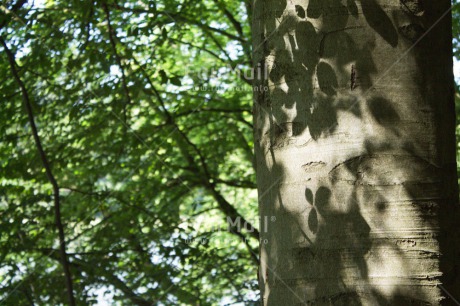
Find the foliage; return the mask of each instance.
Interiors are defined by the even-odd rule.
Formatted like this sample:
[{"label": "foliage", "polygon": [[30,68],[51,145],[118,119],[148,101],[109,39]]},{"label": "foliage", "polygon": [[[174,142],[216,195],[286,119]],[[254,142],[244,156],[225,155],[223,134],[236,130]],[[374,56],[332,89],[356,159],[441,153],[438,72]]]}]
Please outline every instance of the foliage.
[{"label": "foliage", "polygon": [[[216,1],[164,1],[129,1],[122,4],[112,1],[51,1],[27,3],[16,9],[14,2],[3,4],[0,34],[15,55],[20,77],[28,92],[40,138],[59,186],[61,207],[71,271],[78,303],[84,305],[95,303],[97,295],[108,294],[102,299],[127,305],[178,304],[208,305],[257,301],[256,262],[257,240],[245,234],[226,231],[226,216],[242,216],[252,221],[256,214],[256,196],[252,163],[251,90],[231,90],[247,83],[233,70],[235,66],[248,67],[250,62],[250,36],[245,3]],[[1,142],[0,215],[1,238],[0,299],[7,305],[39,304],[56,305],[67,303],[53,208],[53,194],[33,139],[21,91],[11,72],[11,66],[5,56],[0,63],[2,104],[0,115]],[[221,86],[221,90],[201,90],[200,86]],[[213,68],[221,75],[211,74]]]},{"label": "foliage", "polygon": [[[452,15],[453,21],[452,19],[453,39],[453,49],[454,61],[460,61],[460,2],[457,0],[452,0]],[[459,159],[460,155],[460,87],[458,83],[459,79],[456,79],[455,90],[455,107],[457,122],[456,134],[457,152],[457,172],[459,177],[460,179],[460,161]],[[460,180],[459,178],[459,183],[460,185]],[[458,76],[455,77],[458,78]]]}]

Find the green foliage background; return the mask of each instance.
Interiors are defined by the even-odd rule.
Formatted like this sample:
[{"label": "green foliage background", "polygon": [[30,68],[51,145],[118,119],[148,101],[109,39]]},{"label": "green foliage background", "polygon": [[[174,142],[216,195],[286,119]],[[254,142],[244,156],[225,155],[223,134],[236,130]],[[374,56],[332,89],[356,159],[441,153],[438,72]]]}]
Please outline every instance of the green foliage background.
[{"label": "green foliage background", "polygon": [[[257,226],[257,199],[253,166],[252,119],[252,91],[248,79],[234,71],[236,66],[243,71],[251,66],[250,1],[206,0],[112,1],[108,0],[30,1],[15,10],[16,1],[1,1],[0,34],[15,55],[20,76],[28,92],[41,140],[60,188],[61,207],[70,265],[78,304],[91,305],[103,300],[112,305],[223,305],[236,303],[257,304],[257,239],[247,231],[239,232],[227,231],[226,216],[241,216]],[[0,305],[63,305],[67,301],[53,209],[53,193],[34,143],[20,88],[12,76],[10,64],[2,48],[0,67]],[[460,10],[458,4],[453,9],[454,55],[459,58]],[[457,113],[460,114],[460,97],[457,93]]]}]

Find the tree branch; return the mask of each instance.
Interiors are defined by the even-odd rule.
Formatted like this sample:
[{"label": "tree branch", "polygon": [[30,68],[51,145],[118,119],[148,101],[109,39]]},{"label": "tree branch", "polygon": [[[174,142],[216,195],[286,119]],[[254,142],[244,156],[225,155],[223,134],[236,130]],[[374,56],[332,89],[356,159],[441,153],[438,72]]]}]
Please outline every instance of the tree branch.
[{"label": "tree branch", "polygon": [[[199,149],[187,136],[179,127],[165,105],[165,104],[158,90],[157,90],[150,77],[143,68],[143,65],[140,64],[134,56],[133,60],[140,68],[150,86],[161,107],[163,115],[177,133],[179,137],[175,137],[175,133],[172,133],[175,138],[182,153],[192,167],[198,169],[197,163],[201,165],[205,179],[202,182],[203,187],[207,189],[216,201],[218,204],[219,208],[227,218],[231,218],[232,222],[236,222],[236,220],[240,220],[253,228],[253,231],[249,232],[250,236],[258,240],[259,240],[259,233],[257,229],[241,215],[237,211],[216,189],[215,184],[211,182],[212,176],[207,166],[205,158]],[[196,162],[187,148],[182,146],[184,143],[192,149],[196,154],[200,162]]]},{"label": "tree branch", "polygon": [[226,9],[225,5],[218,0],[213,0],[213,1],[219,8],[229,20],[231,22],[235,29],[238,33],[240,37],[241,37],[245,36],[243,34],[241,23],[237,21],[235,17]]},{"label": "tree branch", "polygon": [[76,305],[73,291],[73,283],[66,251],[66,245],[64,229],[62,222],[60,207],[60,201],[59,186],[53,174],[45,152],[42,145],[35,122],[32,107],[30,101],[28,92],[18,73],[17,66],[14,55],[11,51],[2,37],[0,37],[0,43],[4,48],[7,55],[10,66],[13,76],[19,87],[20,87],[32,132],[36,147],[38,151],[48,179],[51,184],[53,189],[55,221],[58,232],[60,244],[60,252],[61,262],[65,276],[65,280],[69,302],[69,305],[74,306]]},{"label": "tree branch", "polygon": [[[214,198],[217,202],[220,209],[224,214],[228,218],[230,218],[232,222],[236,222],[240,220],[242,224],[246,224],[250,228],[253,230],[248,232],[250,236],[258,240],[260,236],[258,230],[248,221],[242,216],[238,212],[216,189],[213,186],[208,188]],[[232,228],[230,232],[233,232]]]},{"label": "tree branch", "polygon": [[[228,9],[227,11],[225,4],[223,3],[219,0],[213,0],[214,2],[228,19],[232,24],[235,29],[239,35],[239,37],[244,37],[243,29],[242,25]],[[244,52],[248,58],[249,62],[251,62],[251,52],[246,43],[242,43],[242,45]]]},{"label": "tree branch", "polygon": [[[20,9],[21,9],[24,4],[27,3],[27,0],[19,0],[13,5],[10,11],[14,14]],[[6,17],[4,21],[0,23],[0,29],[1,29],[7,24],[9,20]]]},{"label": "tree branch", "polygon": [[123,106],[123,110],[124,120],[126,124],[127,115],[126,110],[126,105],[132,104],[131,103],[131,98],[129,90],[127,84],[126,75],[124,67],[122,63],[121,58],[117,51],[116,46],[116,34],[111,25],[110,15],[110,11],[108,9],[107,4],[103,2],[102,4],[104,11],[106,15],[106,19],[107,23],[109,38],[114,54],[116,60],[121,72],[122,76],[122,83],[125,94],[127,99],[127,103]]},{"label": "tree branch", "polygon": [[240,180],[242,181],[232,180],[228,180],[216,179],[216,183],[224,184],[225,185],[240,188],[252,189],[256,189],[257,187],[257,186],[254,182],[250,181]]},{"label": "tree branch", "polygon": [[[116,275],[111,273],[106,269],[99,269],[100,275],[96,274],[96,278],[103,279],[108,283],[112,285],[117,289],[121,291],[125,296],[128,299],[135,305],[140,306],[149,306],[153,305],[151,302],[144,299],[138,295]],[[78,269],[87,272],[88,274],[92,274],[93,267],[85,262],[76,258],[72,265],[73,266]],[[56,259],[52,251],[51,253],[47,252],[42,252],[47,256],[52,259]]]},{"label": "tree branch", "polygon": [[175,114],[176,119],[178,117],[185,116],[191,114],[204,112],[208,112],[227,113],[245,113],[243,112],[251,113],[251,110],[241,109],[231,109],[213,108],[199,108],[191,110],[190,110],[178,113]]},{"label": "tree branch", "polygon": [[[213,27],[201,22],[188,17],[181,13],[176,13],[165,11],[155,11],[155,14],[160,15],[167,17],[171,21],[167,23],[176,22],[174,23],[179,23],[179,22],[191,24],[196,26],[204,30],[209,30],[220,34],[234,40],[244,43],[248,42],[244,37],[240,37],[217,28]],[[153,11],[147,9],[137,8],[129,8],[123,7],[117,4],[111,4],[111,6],[118,10],[129,12],[140,13],[153,13]]]}]

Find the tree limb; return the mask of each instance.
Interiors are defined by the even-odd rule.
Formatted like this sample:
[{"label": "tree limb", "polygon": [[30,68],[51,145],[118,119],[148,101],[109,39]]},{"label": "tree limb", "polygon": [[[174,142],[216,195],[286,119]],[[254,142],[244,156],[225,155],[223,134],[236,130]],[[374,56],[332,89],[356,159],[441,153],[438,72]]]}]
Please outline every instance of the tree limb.
[{"label": "tree limb", "polygon": [[114,54],[116,60],[121,72],[122,76],[122,83],[124,91],[126,96],[127,102],[123,107],[123,110],[124,120],[126,124],[127,116],[126,105],[132,104],[131,103],[131,98],[127,83],[125,70],[120,56],[117,51],[116,46],[116,34],[111,25],[110,12],[108,8],[106,3],[102,3],[103,8],[106,16],[109,38]]},{"label": "tree limb", "polygon": [[[21,9],[24,4],[27,3],[27,0],[18,0],[13,6],[10,11],[14,14],[20,9]],[[0,29],[1,29],[8,23],[8,19],[6,17],[5,20],[0,23]]]},{"label": "tree limb", "polygon": [[59,186],[52,172],[48,159],[44,150],[38,133],[28,92],[18,73],[17,66],[14,55],[8,47],[4,39],[0,36],[0,43],[4,48],[7,55],[13,76],[21,90],[24,102],[36,147],[38,151],[48,179],[51,184],[53,189],[55,221],[58,232],[60,245],[59,245],[61,261],[65,276],[65,280],[69,302],[69,306],[75,306],[76,304],[73,289],[73,283],[66,251],[66,245],[64,229],[62,222],[60,207],[60,199]]}]

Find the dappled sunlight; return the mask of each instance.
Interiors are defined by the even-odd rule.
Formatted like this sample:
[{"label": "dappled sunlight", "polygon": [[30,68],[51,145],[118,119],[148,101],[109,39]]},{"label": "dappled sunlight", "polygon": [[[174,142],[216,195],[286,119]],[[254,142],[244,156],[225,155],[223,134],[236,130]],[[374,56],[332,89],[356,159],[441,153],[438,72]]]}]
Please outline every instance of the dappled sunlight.
[{"label": "dappled sunlight", "polygon": [[[441,190],[441,182],[453,179],[442,174],[441,166],[449,157],[438,155],[438,147],[446,144],[440,139],[436,139],[435,114],[445,107],[434,104],[443,93],[443,87],[426,86],[434,77],[434,72],[426,76],[428,59],[434,59],[434,55],[426,53],[428,40],[419,42],[429,24],[439,18],[440,13],[427,14],[429,5],[422,8],[417,2],[401,4],[397,1],[386,3],[374,1],[256,1],[256,7],[261,12],[254,26],[256,62],[268,62],[269,78],[258,82],[268,84],[269,92],[255,95],[255,113],[257,172],[259,193],[268,193],[260,201],[260,214],[275,214],[277,223],[270,233],[261,235],[270,242],[262,247],[261,263],[267,273],[261,275],[265,305],[296,304],[333,305],[402,305],[426,303],[435,304],[447,297],[439,286],[442,262],[451,260],[440,238],[444,230],[451,229],[450,225],[441,223],[440,207],[454,204],[451,197],[448,203]],[[441,69],[436,74],[448,81],[448,75]],[[430,32],[429,39],[442,42]],[[450,248],[449,254],[455,254],[455,248]]]}]

